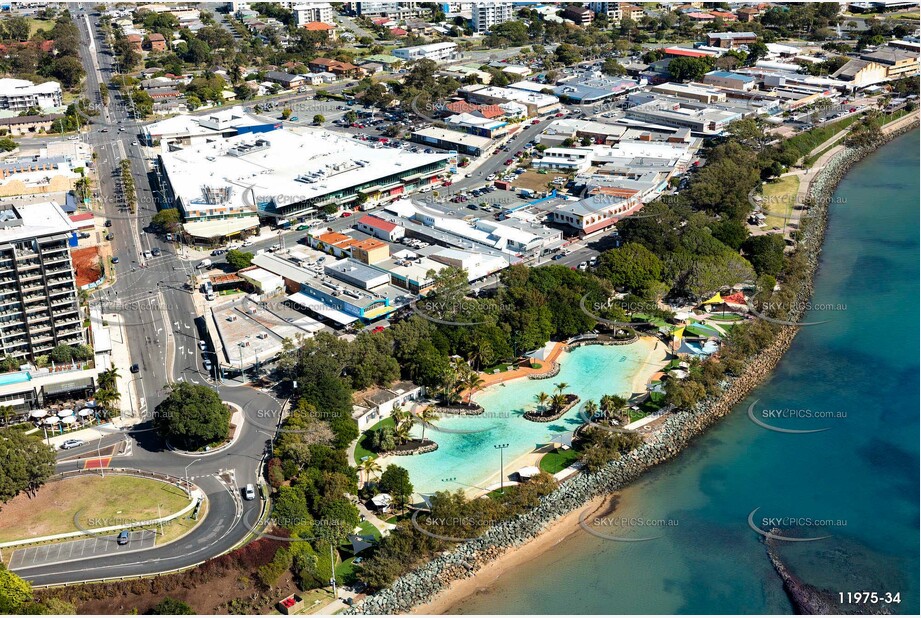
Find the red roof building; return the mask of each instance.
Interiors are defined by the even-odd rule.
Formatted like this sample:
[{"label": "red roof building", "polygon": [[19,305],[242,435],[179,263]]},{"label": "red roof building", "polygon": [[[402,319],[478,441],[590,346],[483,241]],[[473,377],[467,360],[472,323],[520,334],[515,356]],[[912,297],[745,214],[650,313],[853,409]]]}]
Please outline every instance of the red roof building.
[{"label": "red roof building", "polygon": [[665,55],[670,56],[680,57],[701,58],[711,56],[711,54],[687,48],[669,47],[662,50]]}]

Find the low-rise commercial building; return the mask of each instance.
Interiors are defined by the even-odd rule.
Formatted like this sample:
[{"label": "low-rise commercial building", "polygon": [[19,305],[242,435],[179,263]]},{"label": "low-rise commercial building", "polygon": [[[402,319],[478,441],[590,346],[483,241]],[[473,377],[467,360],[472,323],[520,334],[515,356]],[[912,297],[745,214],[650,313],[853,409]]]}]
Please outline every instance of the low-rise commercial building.
[{"label": "low-rise commercial building", "polygon": [[589,8],[572,5],[569,5],[564,8],[562,17],[571,21],[577,25],[584,26],[591,24],[594,18],[594,12]]},{"label": "low-rise commercial building", "polygon": [[445,149],[454,150],[460,153],[473,156],[481,156],[492,142],[490,138],[452,130],[439,128],[434,126],[412,132],[411,137],[412,141]]},{"label": "low-rise commercial building", "polygon": [[630,105],[625,112],[625,116],[630,119],[647,123],[654,126],[689,128],[696,134],[707,136],[720,134],[728,124],[743,117],[746,110],[742,109],[735,110],[715,108],[702,103],[680,98],[645,93],[631,96],[629,100]]},{"label": "low-rise commercial building", "polygon": [[757,80],[753,76],[727,71],[712,71],[704,74],[703,83],[706,84],[726,88],[738,90],[753,90],[757,84]]},{"label": "low-rise commercial building", "polygon": [[64,117],[62,114],[50,114],[48,115],[15,116],[13,117],[0,119],[0,132],[6,131],[5,134],[13,137],[46,133],[50,131],[55,121]]},{"label": "low-rise commercial building", "polygon": [[260,136],[241,135],[159,154],[157,165],[166,199],[179,209],[186,221],[185,230],[191,234],[232,234],[258,223],[259,218],[274,221],[313,218],[327,206],[342,207],[359,204],[364,208],[387,202],[437,181],[448,165],[449,154],[402,153],[396,158],[390,149],[376,149],[356,140],[321,129],[310,128],[297,133],[282,129]]},{"label": "low-rise commercial building", "polygon": [[359,230],[380,239],[390,242],[397,241],[405,236],[405,229],[401,226],[372,215],[365,215],[359,219],[355,227]]},{"label": "low-rise commercial building", "polygon": [[525,107],[530,117],[559,112],[561,106],[558,98],[551,95],[524,91],[519,89],[476,85],[462,87],[458,93],[471,103],[490,104],[518,103]]},{"label": "low-rise commercial building", "polygon": [[242,107],[236,106],[231,108],[213,112],[209,114],[192,116],[184,115],[171,118],[147,125],[141,129],[146,143],[152,146],[158,142],[163,146],[170,144],[185,146],[204,143],[216,139],[220,140],[239,135],[265,133],[281,128],[282,123],[278,121],[265,122],[266,120],[247,113]]},{"label": "low-rise commercial building", "polygon": [[707,34],[707,43],[709,46],[723,48],[736,48],[742,45],[754,44],[757,40],[757,35],[753,32],[711,32]]}]

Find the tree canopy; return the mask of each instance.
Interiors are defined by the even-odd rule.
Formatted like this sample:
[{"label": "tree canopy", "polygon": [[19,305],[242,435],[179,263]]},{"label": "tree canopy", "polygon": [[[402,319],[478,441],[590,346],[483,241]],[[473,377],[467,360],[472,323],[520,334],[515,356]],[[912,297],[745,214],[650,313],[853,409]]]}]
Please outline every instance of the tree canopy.
[{"label": "tree canopy", "polygon": [[210,444],[224,440],[228,436],[230,412],[215,391],[204,385],[181,382],[171,386],[171,391],[167,398],[156,407],[154,422],[159,435],[175,446],[188,450],[199,450]]}]

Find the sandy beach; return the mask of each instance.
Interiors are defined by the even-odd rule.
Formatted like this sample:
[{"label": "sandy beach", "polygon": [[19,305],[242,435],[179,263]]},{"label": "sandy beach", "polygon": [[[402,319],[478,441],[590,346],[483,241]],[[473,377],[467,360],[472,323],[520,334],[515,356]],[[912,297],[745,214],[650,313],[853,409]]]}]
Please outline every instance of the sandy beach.
[{"label": "sandy beach", "polygon": [[579,525],[580,515],[588,509],[592,517],[602,517],[611,514],[617,506],[617,493],[609,496],[600,497],[559,519],[548,529],[539,536],[524,545],[510,550],[478,571],[470,578],[455,581],[428,604],[418,606],[409,613],[414,615],[443,614],[465,599],[485,591],[502,575],[537,558],[572,536],[579,534],[586,534]]}]

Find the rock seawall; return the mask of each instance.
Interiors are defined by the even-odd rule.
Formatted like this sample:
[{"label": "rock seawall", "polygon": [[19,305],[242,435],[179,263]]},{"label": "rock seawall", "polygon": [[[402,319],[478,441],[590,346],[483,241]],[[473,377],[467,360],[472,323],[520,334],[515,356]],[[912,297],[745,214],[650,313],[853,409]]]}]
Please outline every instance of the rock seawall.
[{"label": "rock seawall", "polygon": [[[581,507],[594,498],[621,489],[650,468],[675,456],[699,434],[726,415],[771,373],[791,344],[798,330],[797,326],[782,326],[770,344],[750,360],[741,377],[726,377],[724,390],[717,396],[700,401],[693,408],[669,415],[658,432],[647,442],[621,459],[613,461],[597,472],[580,474],[564,482],[529,512],[493,526],[481,536],[462,543],[436,557],[425,565],[399,578],[387,588],[367,598],[344,613],[352,615],[406,613],[415,606],[429,602],[454,580],[469,578],[484,565],[506,552],[535,538],[557,519]],[[808,259],[809,271],[806,284],[799,289],[788,321],[798,321],[813,290],[812,283],[818,264],[827,221],[827,210],[831,194],[849,168],[875,149],[845,149],[830,160],[812,181],[808,191],[813,205],[810,209],[811,218],[803,224],[801,247]],[[886,135],[884,142],[917,127],[917,116],[915,121]]]}]

